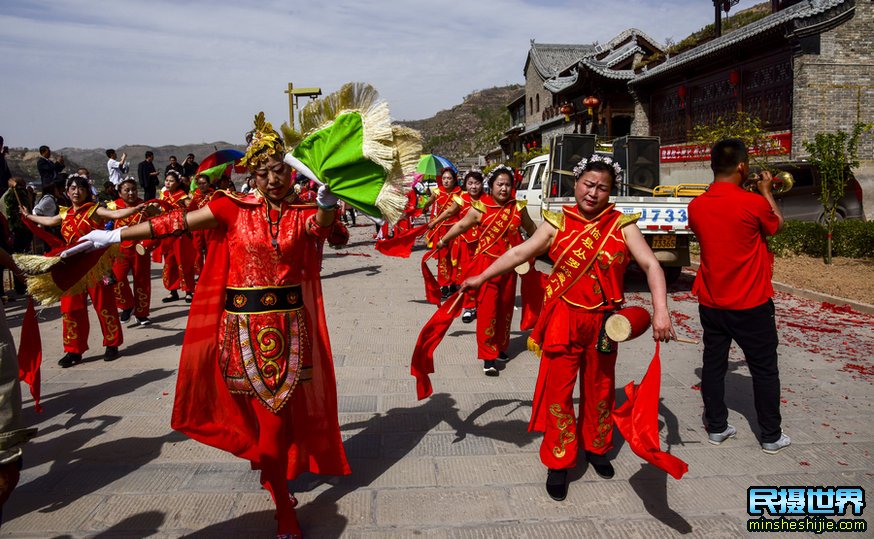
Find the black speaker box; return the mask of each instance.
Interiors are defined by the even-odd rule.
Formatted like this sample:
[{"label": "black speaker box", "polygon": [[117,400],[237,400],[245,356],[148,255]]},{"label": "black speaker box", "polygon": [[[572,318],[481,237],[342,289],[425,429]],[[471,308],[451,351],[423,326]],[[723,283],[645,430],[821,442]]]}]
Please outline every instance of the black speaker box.
[{"label": "black speaker box", "polygon": [[595,148],[596,136],[592,134],[564,134],[554,137],[550,154],[551,191],[550,196],[567,197],[573,197],[575,179],[572,174],[573,168],[584,158],[588,159],[594,154]]},{"label": "black speaker box", "polygon": [[[660,159],[660,139],[656,137],[647,137],[625,136],[614,140],[613,147],[613,157],[623,170],[623,176],[622,180],[625,184],[621,192],[628,195],[645,196],[660,183],[659,163]],[[645,189],[634,189],[635,186],[641,187]]]}]

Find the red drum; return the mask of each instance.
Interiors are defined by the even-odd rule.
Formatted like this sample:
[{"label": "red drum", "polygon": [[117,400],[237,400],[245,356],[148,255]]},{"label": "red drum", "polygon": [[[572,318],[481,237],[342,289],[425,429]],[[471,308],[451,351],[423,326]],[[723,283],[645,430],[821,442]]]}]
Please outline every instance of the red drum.
[{"label": "red drum", "polygon": [[632,306],[621,309],[609,317],[605,323],[605,330],[608,337],[617,342],[622,342],[636,338],[645,333],[650,326],[651,320],[650,313],[642,307],[636,306]]}]

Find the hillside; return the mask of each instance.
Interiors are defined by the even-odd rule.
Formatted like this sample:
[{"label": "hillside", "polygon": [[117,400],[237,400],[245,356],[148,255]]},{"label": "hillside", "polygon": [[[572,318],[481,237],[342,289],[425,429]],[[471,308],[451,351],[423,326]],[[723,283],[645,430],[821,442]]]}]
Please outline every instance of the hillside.
[{"label": "hillside", "polygon": [[484,154],[496,147],[503,134],[510,126],[509,112],[506,107],[509,102],[523,91],[523,85],[500,86],[474,92],[465,97],[462,103],[448,110],[444,110],[427,119],[412,121],[398,122],[418,130],[423,134],[423,152],[440,154],[454,160],[461,158]]},{"label": "hillside", "polygon": [[[128,154],[128,160],[131,164],[131,174],[136,175],[136,165],[144,159],[145,151],[150,150],[154,152],[156,166],[162,170],[166,166],[171,155],[175,155],[181,164],[188,153],[193,153],[198,161],[218,149],[235,148],[245,151],[245,146],[231,144],[224,142],[214,142],[188,145],[151,147],[140,145],[127,145],[116,148],[119,155],[123,152]],[[105,149],[60,148],[52,150],[52,157],[64,155],[66,164],[65,173],[74,173],[80,167],[88,168],[92,179],[99,185],[108,178]],[[12,174],[23,177],[29,182],[39,180],[36,165],[39,155],[37,149],[10,148],[7,158]]]}]

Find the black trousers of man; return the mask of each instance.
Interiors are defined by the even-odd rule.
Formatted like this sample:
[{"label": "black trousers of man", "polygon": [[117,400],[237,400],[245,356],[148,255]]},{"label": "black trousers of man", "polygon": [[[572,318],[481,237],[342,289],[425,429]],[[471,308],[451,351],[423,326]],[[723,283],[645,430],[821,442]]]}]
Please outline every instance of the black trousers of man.
[{"label": "black trousers of man", "polygon": [[778,342],[773,301],[769,299],[766,303],[750,309],[738,310],[725,310],[698,305],[702,327],[704,347],[701,392],[705,408],[704,418],[707,431],[713,433],[724,432],[727,427],[728,410],[724,402],[725,388],[725,377],[727,372],[729,351],[732,339],[736,342],[743,352],[753,381],[754,404],[761,433],[761,443],[777,442],[781,435],[780,390],[777,350]]}]

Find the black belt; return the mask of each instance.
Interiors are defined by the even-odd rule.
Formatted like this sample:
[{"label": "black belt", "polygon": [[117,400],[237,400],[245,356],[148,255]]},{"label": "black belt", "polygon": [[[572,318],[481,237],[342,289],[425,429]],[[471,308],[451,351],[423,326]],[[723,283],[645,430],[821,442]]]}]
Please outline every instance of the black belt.
[{"label": "black belt", "polygon": [[238,288],[226,287],[226,296],[225,311],[234,314],[250,314],[292,311],[304,307],[300,285],[290,285],[277,287]]}]

